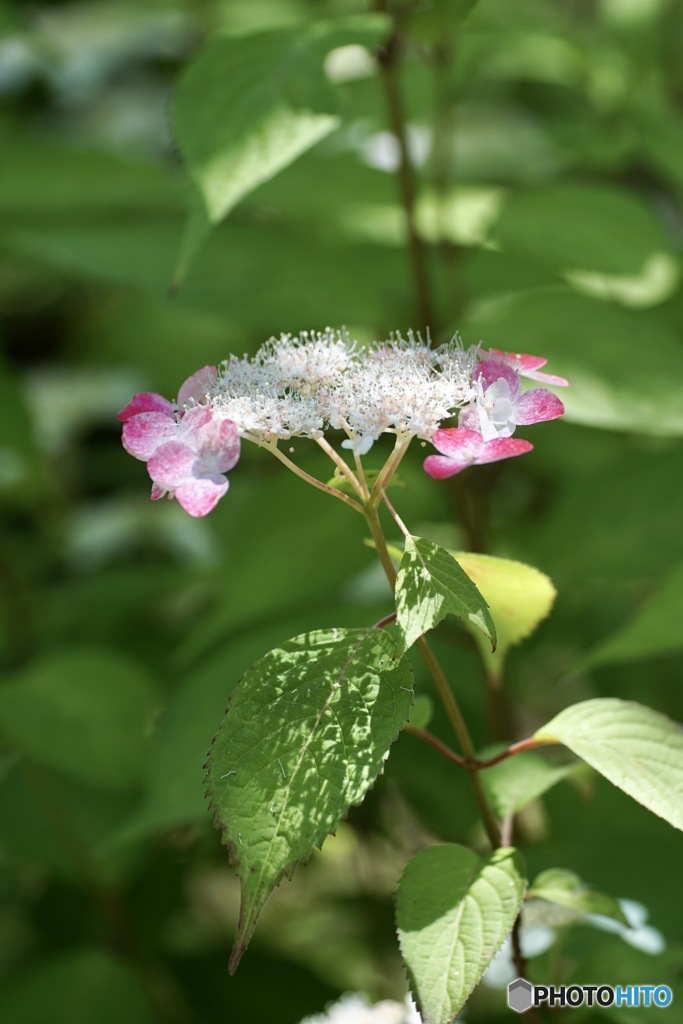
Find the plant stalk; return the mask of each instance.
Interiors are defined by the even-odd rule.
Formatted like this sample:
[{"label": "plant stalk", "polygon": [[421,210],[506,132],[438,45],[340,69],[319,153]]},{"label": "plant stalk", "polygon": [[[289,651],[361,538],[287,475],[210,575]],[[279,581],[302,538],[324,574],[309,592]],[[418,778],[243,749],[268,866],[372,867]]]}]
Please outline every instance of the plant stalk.
[{"label": "plant stalk", "polygon": [[[397,71],[397,66],[401,48],[400,29],[398,20],[395,16],[393,33],[379,52],[377,58],[379,65],[390,129],[397,142],[399,153],[399,161],[396,173],[401,202],[404,210],[408,240],[409,255],[420,325],[426,328],[431,327],[436,332],[438,327],[427,263],[427,247],[417,227],[416,212],[416,185],[407,136],[404,107]],[[376,11],[387,14],[391,14],[387,0],[373,0],[373,6]]]}]

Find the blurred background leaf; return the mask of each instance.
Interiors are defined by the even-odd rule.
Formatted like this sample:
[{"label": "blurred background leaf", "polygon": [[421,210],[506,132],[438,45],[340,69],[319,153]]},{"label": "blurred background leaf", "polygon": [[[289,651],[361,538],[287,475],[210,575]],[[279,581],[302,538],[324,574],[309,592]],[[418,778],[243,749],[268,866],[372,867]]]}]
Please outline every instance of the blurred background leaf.
[{"label": "blurred background leaf", "polygon": [[[121,0],[5,0],[0,5],[0,498],[0,1016],[12,1024],[59,1018],[197,1024],[225,1018],[270,1024],[274,1002],[283,1024],[296,1024],[347,988],[364,988],[372,998],[402,997],[405,985],[393,935],[392,894],[405,861],[430,840],[477,844],[483,841],[466,779],[413,735],[402,735],[368,799],[294,881],[277,889],[237,977],[226,982],[226,964],[237,916],[237,888],[204,807],[201,767],[239,675],[270,647],[311,628],[367,626],[388,614],[392,599],[358,523],[254,451],[245,451],[226,503],[206,521],[191,521],[172,503],[149,503],[146,471],[122,453],[115,414],[136,390],[173,394],[196,367],[254,350],[272,334],[345,324],[362,344],[420,323],[396,171],[399,159],[371,49],[385,37],[356,0]],[[405,460],[394,501],[413,532],[445,547],[524,562],[551,578],[559,594],[549,617],[509,655],[495,708],[473,646],[458,627],[440,626],[434,638],[480,750],[494,738],[527,736],[571,703],[601,696],[635,700],[681,722],[680,594],[683,406],[683,128],[681,120],[683,13],[676,0],[621,0],[568,4],[544,0],[436,0],[432,5],[388,4],[400,17],[396,68],[406,112],[406,140],[417,175],[416,223],[425,240],[435,341],[461,331],[465,342],[547,356],[550,370],[569,377],[566,418],[529,433],[535,452],[437,485],[422,473],[420,449]],[[609,979],[677,984],[680,973],[680,836],[604,780],[566,768],[550,756],[521,786],[534,798],[520,814],[515,834],[533,875],[558,864],[616,897],[637,900],[662,942],[656,955],[589,925],[558,929],[549,949],[531,960],[534,981]],[[196,189],[169,127],[177,87],[221,40],[298,40],[302,24],[311,46],[296,73],[297,95],[338,127],[290,164],[265,160],[244,178],[241,200],[207,238],[173,299],[168,294]],[[489,1023],[508,1019],[503,993],[485,982],[470,999],[468,1018]],[[328,479],[322,456],[296,440],[291,458]],[[437,701],[428,728],[452,742]],[[426,702],[436,695],[416,662],[416,690]],[[200,133],[201,95],[185,116]]]}]

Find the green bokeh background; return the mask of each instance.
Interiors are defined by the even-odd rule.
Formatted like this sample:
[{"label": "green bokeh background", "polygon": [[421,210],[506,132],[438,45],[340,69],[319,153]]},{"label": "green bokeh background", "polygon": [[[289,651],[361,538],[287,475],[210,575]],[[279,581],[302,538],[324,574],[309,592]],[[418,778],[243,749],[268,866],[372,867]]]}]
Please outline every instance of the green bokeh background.
[{"label": "green bokeh background", "polygon": [[[145,469],[121,451],[116,413],[136,390],[173,394],[195,368],[255,349],[274,333],[346,325],[362,342],[421,327],[412,279],[381,86],[366,56],[346,50],[327,63],[341,100],[342,128],[242,201],[208,239],[175,297],[168,294],[192,197],[169,121],[170,96],[180,71],[216,28],[247,32],[364,11],[356,0],[166,0],[4,3],[0,7],[0,489],[3,507],[0,541],[0,1017],[4,1024],[297,1022],[346,990],[402,999],[405,984],[393,933],[392,893],[407,856],[433,837],[476,844],[481,838],[469,790],[457,771],[410,735],[402,736],[369,799],[295,878],[279,888],[234,979],[226,966],[238,907],[237,885],[205,808],[201,766],[232,689],[248,666],[271,646],[312,627],[365,625],[387,615],[391,599],[355,518],[246,444],[227,498],[207,520],[190,520],[175,503],[150,504]],[[395,499],[412,530],[458,549],[477,548],[537,565],[559,589],[553,615],[508,659],[508,738],[524,737],[566,705],[595,695],[631,698],[683,721],[681,666],[683,595],[683,295],[681,263],[683,228],[683,8],[677,0],[428,0],[398,6],[404,40],[399,71],[418,179],[417,223],[428,245],[434,337],[542,354],[571,380],[566,419],[530,430],[534,454],[437,484],[422,473],[420,448],[408,457]],[[588,775],[562,784],[526,813],[518,831],[531,872],[563,866],[618,897],[641,902],[667,945],[657,956],[586,925],[572,928],[530,969],[535,980],[678,983],[683,965],[680,835],[605,782]],[[435,639],[479,746],[494,739],[489,703],[474,652],[456,626],[443,626]],[[509,1020],[502,992],[482,986],[467,1009],[466,1020]],[[330,474],[305,441],[295,441],[293,457],[313,473]],[[584,1019],[621,1019],[617,1011],[592,1011]],[[437,713],[433,731],[449,738]]]}]

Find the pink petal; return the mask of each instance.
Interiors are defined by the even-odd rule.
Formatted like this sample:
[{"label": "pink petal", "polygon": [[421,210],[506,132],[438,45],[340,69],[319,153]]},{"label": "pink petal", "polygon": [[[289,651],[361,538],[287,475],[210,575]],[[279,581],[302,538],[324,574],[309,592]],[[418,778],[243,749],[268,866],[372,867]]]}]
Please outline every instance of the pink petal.
[{"label": "pink petal", "polygon": [[183,383],[179,391],[177,400],[178,406],[184,406],[193,400],[199,403],[204,401],[208,392],[215,381],[217,377],[217,367],[212,365],[207,365],[194,373]]},{"label": "pink petal", "polygon": [[521,371],[522,375],[530,379],[556,386],[569,386],[569,382],[564,378],[557,375],[535,371]]},{"label": "pink petal", "polygon": [[551,392],[543,388],[534,388],[524,393],[516,402],[513,417],[515,423],[522,425],[550,420],[561,416],[565,411],[563,403]]},{"label": "pink petal", "polygon": [[484,464],[502,460],[511,457],[518,456],[532,450],[534,446],[525,440],[516,438],[499,438],[488,442],[483,446],[483,450],[475,462],[478,464]]},{"label": "pink petal", "polygon": [[469,464],[477,458],[484,444],[480,433],[474,430],[457,427],[441,429],[434,432],[430,441],[438,451],[459,463],[463,465]]},{"label": "pink petal", "polygon": [[146,412],[160,412],[172,417],[174,413],[174,408],[171,402],[159,394],[153,393],[140,393],[133,396],[130,402],[116,415],[121,422],[125,422],[133,416]]},{"label": "pink petal", "polygon": [[569,386],[569,382],[565,378],[551,374],[538,372],[540,368],[546,365],[548,360],[544,358],[521,353],[510,353],[495,349],[490,349],[489,356],[507,363],[516,368],[522,376],[556,386]]},{"label": "pink petal", "polygon": [[481,429],[479,413],[475,404],[471,404],[461,410],[458,420],[459,428],[475,432],[481,434]]},{"label": "pink petal", "polygon": [[485,360],[477,365],[474,374],[474,379],[481,379],[484,389],[486,389],[502,378],[507,382],[510,390],[510,395],[513,401],[521,393],[521,387],[518,373],[506,362],[494,360]]},{"label": "pink petal", "polygon": [[523,373],[530,370],[537,370],[546,365],[548,360],[542,357],[538,357],[527,354],[512,352],[506,352],[494,348],[490,350],[489,354],[493,357],[509,363]]},{"label": "pink petal", "polygon": [[223,495],[227,492],[229,484],[225,477],[217,474],[211,477],[192,478],[184,482],[176,488],[175,495],[180,505],[191,515],[195,517],[203,517],[212,510]]},{"label": "pink petal", "polygon": [[151,500],[155,501],[159,500],[165,496],[168,492],[163,488],[154,483],[153,483],[150,496]]},{"label": "pink petal", "polygon": [[163,412],[144,412],[132,416],[124,424],[122,435],[122,443],[124,448],[137,459],[147,461],[159,446],[168,441],[175,436],[178,426],[173,417]]},{"label": "pink petal", "polygon": [[181,439],[194,447],[198,445],[196,438],[197,431],[212,421],[212,406],[206,405],[199,405],[191,408],[184,413],[180,422],[178,434],[178,438]]},{"label": "pink petal", "polygon": [[200,458],[211,462],[212,469],[218,473],[223,473],[233,468],[239,459],[240,451],[240,437],[234,423],[228,419],[218,420],[214,418],[197,430],[194,436]]},{"label": "pink petal", "polygon": [[423,461],[423,467],[430,476],[435,479],[444,479],[453,476],[469,466],[473,464],[472,460],[460,462],[442,455],[430,455]]},{"label": "pink petal", "polygon": [[150,458],[147,466],[149,474],[155,484],[167,490],[176,490],[182,484],[192,477],[197,458],[196,452],[187,445],[175,440],[161,445]]}]

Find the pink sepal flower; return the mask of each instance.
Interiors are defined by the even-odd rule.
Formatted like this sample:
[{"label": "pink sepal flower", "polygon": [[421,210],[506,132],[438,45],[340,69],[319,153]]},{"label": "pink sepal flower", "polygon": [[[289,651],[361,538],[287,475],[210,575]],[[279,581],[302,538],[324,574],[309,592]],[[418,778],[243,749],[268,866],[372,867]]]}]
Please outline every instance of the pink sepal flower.
[{"label": "pink sepal flower", "polygon": [[[228,489],[228,481],[224,474],[235,466],[239,458],[240,438],[233,421],[212,419],[208,407],[197,407],[189,410],[179,426],[177,439],[161,444],[149,459],[147,468],[155,487],[173,492],[182,507],[192,516],[199,517],[209,513]],[[202,418],[205,412],[209,414],[209,420]]]},{"label": "pink sepal flower", "polygon": [[174,438],[178,430],[179,425],[174,416],[159,412],[143,412],[132,416],[124,424],[122,435],[122,443],[125,450],[135,458],[146,462],[151,456],[159,445]]},{"label": "pink sepal flower", "polygon": [[120,422],[126,422],[133,416],[149,412],[157,412],[172,417],[179,407],[181,417],[184,413],[183,407],[192,402],[200,403],[205,399],[210,388],[217,378],[217,366],[207,365],[194,373],[181,385],[176,405],[157,393],[146,392],[134,395],[130,402],[116,415]]},{"label": "pink sepal flower", "polygon": [[140,393],[133,396],[130,402],[116,415],[120,422],[126,422],[132,417],[144,413],[151,412],[162,413],[171,417],[174,415],[174,407],[172,403],[162,396],[156,393]]},{"label": "pink sepal flower", "polygon": [[538,371],[547,364],[548,360],[544,358],[521,353],[510,353],[495,349],[490,349],[488,355],[490,360],[507,364],[522,376],[556,386],[569,386],[569,381],[559,376]]},{"label": "pink sepal flower", "polygon": [[556,418],[564,414],[564,405],[554,394],[546,389],[532,389],[522,394],[518,373],[507,363],[487,359],[478,365],[474,374],[479,389],[475,402],[462,412],[459,419],[459,427],[480,432],[485,441],[509,437],[514,433],[517,425],[534,423]]},{"label": "pink sepal flower", "polygon": [[436,430],[431,440],[441,455],[429,455],[424,461],[424,468],[429,475],[436,479],[443,479],[454,475],[472,465],[489,463],[520,455],[533,449],[533,445],[523,439],[501,438],[485,441],[477,431],[458,427]]},{"label": "pink sepal flower", "polygon": [[179,391],[177,400],[177,404],[182,410],[182,407],[193,401],[199,403],[204,401],[211,387],[216,381],[218,372],[216,366],[212,365],[207,365],[197,371],[193,374],[184,382]]}]

